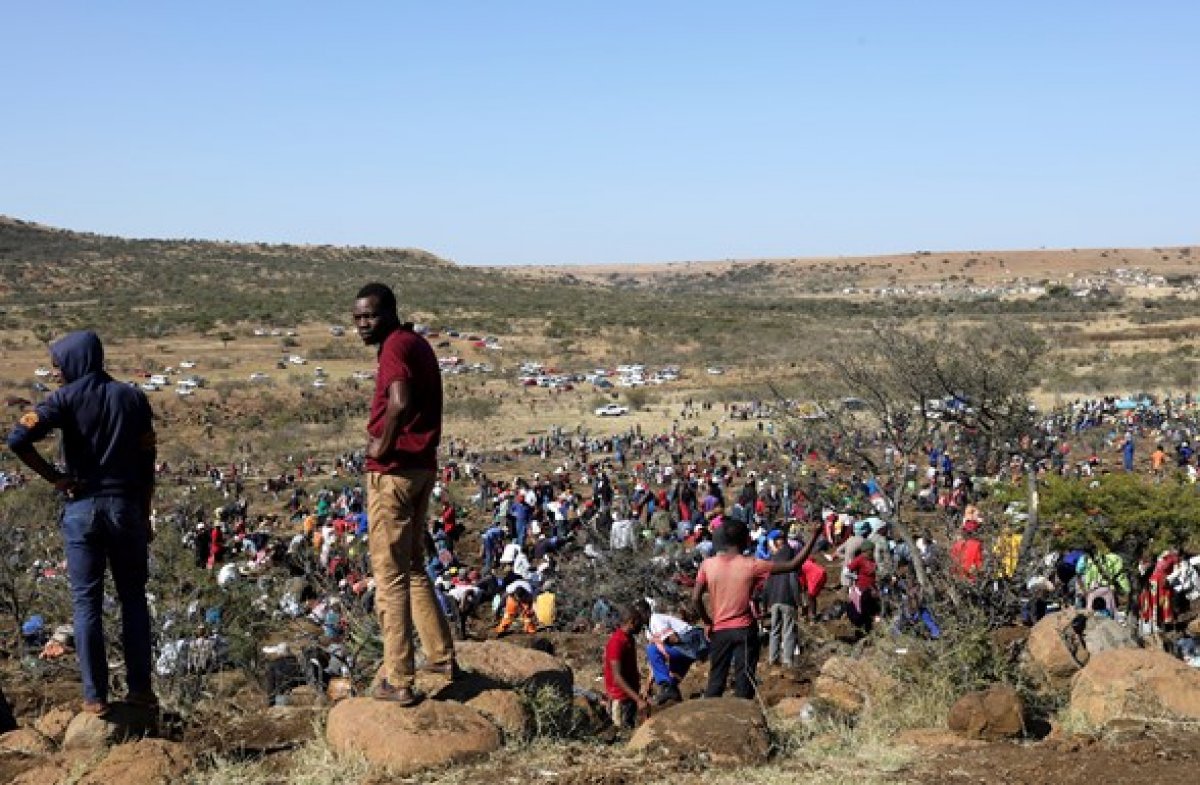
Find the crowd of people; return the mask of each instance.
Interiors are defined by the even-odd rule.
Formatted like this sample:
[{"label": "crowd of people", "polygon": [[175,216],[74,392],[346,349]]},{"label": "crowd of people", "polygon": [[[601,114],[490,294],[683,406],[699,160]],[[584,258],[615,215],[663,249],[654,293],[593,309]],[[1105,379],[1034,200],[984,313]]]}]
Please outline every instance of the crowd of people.
[{"label": "crowd of people", "polygon": [[[355,649],[346,645],[356,619],[378,616],[384,663],[376,698],[416,704],[414,632],[420,637],[427,669],[455,678],[454,639],[567,629],[611,632],[600,655],[613,721],[628,727],[647,706],[684,699],[683,681],[698,661],[709,664],[703,695],[754,696],[763,644],[768,667],[794,668],[804,652],[805,626],[845,619],[859,637],[877,629],[939,640],[942,628],[924,575],[955,581],[967,598],[1019,597],[1019,615],[1027,624],[1056,609],[1072,608],[1129,621],[1145,637],[1175,631],[1200,597],[1200,560],[1178,550],[1138,555],[1132,567],[1121,554],[1078,548],[1041,553],[1023,565],[1020,507],[982,514],[990,485],[1031,473],[1086,477],[1108,471],[1143,471],[1158,479],[1172,469],[1195,481],[1197,424],[1191,399],[1077,401],[1041,419],[1039,450],[1014,445],[1011,461],[977,466],[962,432],[949,422],[932,433],[920,454],[898,455],[876,434],[855,445],[781,438],[765,426],[742,440],[674,423],[654,434],[636,426],[605,435],[556,426],[512,450],[489,451],[452,438],[441,444],[441,395],[435,359],[426,341],[399,321],[390,289],[366,286],[355,303],[355,320],[363,340],[381,351],[366,448],[323,458],[287,459],[285,472],[255,470],[250,461],[170,467],[157,461],[145,397],[103,375],[98,338],[78,333],[54,349],[68,385],[16,426],[8,443],[27,465],[79,507],[77,531],[67,528],[67,571],[74,598],[73,642],[83,670],[86,705],[99,714],[108,705],[103,635],[98,632],[105,559],[110,559],[122,608],[130,700],[152,705],[151,666],[160,678],[219,669],[228,662],[231,592],[251,588],[253,612],[285,620],[307,618],[318,631],[303,648],[304,677],[326,686],[355,672]],[[145,594],[149,540],[155,536],[178,537],[216,589],[178,609]],[[580,568],[626,552],[667,568],[661,590],[643,598],[583,597],[561,586]],[[187,506],[151,517],[149,494],[170,477],[179,485],[209,484],[224,502],[213,510]],[[68,408],[91,413],[96,394],[121,403],[128,415],[115,425],[95,416],[86,428],[66,416]],[[56,426],[70,436],[65,467],[42,460],[31,446]],[[781,416],[788,404],[726,406],[729,419]],[[879,477],[849,456],[874,449],[891,472]],[[45,624],[29,626],[28,645],[47,645]],[[1179,655],[1195,659],[1196,642],[1177,637]],[[911,505],[907,530],[898,528],[897,504]],[[103,537],[88,532],[86,521],[105,520]],[[43,570],[45,580],[62,580],[62,571]],[[1156,445],[1138,462],[1138,445]],[[285,696],[286,673],[273,680]]]}]

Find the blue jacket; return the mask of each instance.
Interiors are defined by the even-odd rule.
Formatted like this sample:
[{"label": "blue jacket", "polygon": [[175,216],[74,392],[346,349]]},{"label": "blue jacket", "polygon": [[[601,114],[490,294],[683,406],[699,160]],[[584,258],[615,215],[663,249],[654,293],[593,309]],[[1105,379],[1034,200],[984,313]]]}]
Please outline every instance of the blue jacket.
[{"label": "blue jacket", "polygon": [[70,333],[50,347],[51,357],[60,370],[64,383],[33,410],[25,413],[9,434],[6,442],[10,449],[17,450],[32,446],[55,429],[61,430],[63,454],[68,475],[79,484],[79,496],[113,496],[143,493],[153,487],[156,446],[151,407],[144,393],[131,385],[116,381],[103,370],[103,346],[92,330]]}]

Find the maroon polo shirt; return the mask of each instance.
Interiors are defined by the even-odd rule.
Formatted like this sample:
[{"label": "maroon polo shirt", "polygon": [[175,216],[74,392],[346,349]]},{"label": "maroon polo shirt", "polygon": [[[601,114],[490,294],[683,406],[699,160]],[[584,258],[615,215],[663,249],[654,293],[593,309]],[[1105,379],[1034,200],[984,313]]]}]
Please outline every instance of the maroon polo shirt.
[{"label": "maroon polo shirt", "polygon": [[441,434],[443,399],[440,370],[434,350],[424,338],[413,331],[411,323],[406,323],[391,332],[383,341],[378,350],[378,364],[367,432],[372,436],[381,436],[388,398],[388,389],[392,382],[399,380],[407,382],[410,393],[409,407],[402,417],[401,427],[395,442],[380,460],[368,459],[366,465],[369,472],[394,473],[406,470],[437,470],[436,454]]}]

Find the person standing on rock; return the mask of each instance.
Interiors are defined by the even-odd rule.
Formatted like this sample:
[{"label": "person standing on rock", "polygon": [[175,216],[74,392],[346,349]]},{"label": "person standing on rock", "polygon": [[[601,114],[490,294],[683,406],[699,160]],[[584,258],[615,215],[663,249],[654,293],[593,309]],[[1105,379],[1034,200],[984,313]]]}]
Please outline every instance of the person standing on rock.
[{"label": "person standing on rock", "polygon": [[356,330],[365,344],[378,347],[378,367],[369,418],[366,457],[368,501],[368,541],[384,648],[383,675],[374,697],[412,706],[423,697],[415,690],[414,626],[426,655],[426,669],[454,678],[456,670],[450,626],[438,603],[421,558],[424,525],[437,471],[436,453],[441,437],[443,396],[441,378],[436,356],[428,342],[414,331],[412,323],[400,323],[394,292],[384,284],[370,283],[359,290],[352,312]]},{"label": "person standing on rock", "polygon": [[[734,679],[734,694],[741,698],[752,698],[756,692],[755,675],[760,648],[757,623],[751,609],[751,597],[756,587],[772,574],[795,573],[809,556],[824,526],[819,521],[805,545],[797,555],[785,561],[765,561],[743,555],[750,543],[749,531],[745,522],[733,518],[724,523],[721,550],[701,563],[692,595],[693,604],[709,635],[711,646],[709,679],[705,693],[705,697],[721,697],[732,668]],[[704,604],[705,593],[710,594],[711,612]]]},{"label": "person standing on rock", "polygon": [[[7,444],[20,460],[59,491],[66,500],[61,521],[74,614],[74,634],[84,693],[84,711],[102,716],[108,712],[108,662],[103,627],[104,575],[109,564],[121,608],[123,645],[128,689],[127,703],[148,707],[158,706],[151,682],[151,649],[150,622],[146,593],[149,543],[152,538],[150,516],[155,480],[156,442],[151,406],[142,390],[115,380],[104,371],[103,345],[94,331],[82,331],[69,334],[49,347],[53,364],[59,369],[64,384],[31,411],[25,413],[7,437]],[[61,430],[65,473],[49,463],[34,446],[54,429]]]}]

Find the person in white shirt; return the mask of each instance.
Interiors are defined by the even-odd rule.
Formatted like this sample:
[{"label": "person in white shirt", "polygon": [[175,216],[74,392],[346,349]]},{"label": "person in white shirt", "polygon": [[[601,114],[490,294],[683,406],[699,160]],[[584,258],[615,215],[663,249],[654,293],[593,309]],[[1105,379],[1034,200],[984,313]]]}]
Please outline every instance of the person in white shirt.
[{"label": "person in white shirt", "polygon": [[702,629],[694,626],[675,616],[663,613],[654,613],[649,602],[644,600],[639,603],[639,612],[648,620],[646,630],[648,641],[646,653],[651,672],[651,678],[645,686],[648,691],[652,683],[656,691],[655,704],[661,705],[671,701],[683,701],[679,686],[694,663],[707,658],[708,642]]}]

